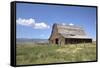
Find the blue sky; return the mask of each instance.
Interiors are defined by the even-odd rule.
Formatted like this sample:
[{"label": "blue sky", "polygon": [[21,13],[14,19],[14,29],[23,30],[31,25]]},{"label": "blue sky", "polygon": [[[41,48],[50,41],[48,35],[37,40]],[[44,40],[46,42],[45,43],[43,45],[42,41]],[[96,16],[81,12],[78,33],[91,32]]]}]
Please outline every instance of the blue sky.
[{"label": "blue sky", "polygon": [[67,6],[51,5],[45,5],[35,4],[21,3],[17,3],[16,8],[16,20],[17,28],[16,26],[17,34],[17,38],[33,38],[48,39],[50,36],[52,29],[52,25],[55,23],[59,23],[72,24],[80,26],[82,26],[85,31],[87,35],[88,36],[93,38],[94,40],[96,36],[96,8],[92,7],[85,7]]}]

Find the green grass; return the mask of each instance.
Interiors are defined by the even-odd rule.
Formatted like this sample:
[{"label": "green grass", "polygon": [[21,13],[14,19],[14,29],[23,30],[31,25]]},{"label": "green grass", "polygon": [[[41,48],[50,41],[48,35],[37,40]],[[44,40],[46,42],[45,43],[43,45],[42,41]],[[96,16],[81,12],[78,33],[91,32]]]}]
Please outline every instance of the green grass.
[{"label": "green grass", "polygon": [[86,44],[74,44],[70,45],[72,44],[62,46],[52,45],[31,45],[33,44],[29,45],[23,44],[24,45],[20,44],[17,44],[16,53],[16,61],[17,65],[32,64],[39,64],[54,63],[68,62],[72,62],[85,61],[92,61],[96,60],[96,44],[94,43],[90,43]]}]

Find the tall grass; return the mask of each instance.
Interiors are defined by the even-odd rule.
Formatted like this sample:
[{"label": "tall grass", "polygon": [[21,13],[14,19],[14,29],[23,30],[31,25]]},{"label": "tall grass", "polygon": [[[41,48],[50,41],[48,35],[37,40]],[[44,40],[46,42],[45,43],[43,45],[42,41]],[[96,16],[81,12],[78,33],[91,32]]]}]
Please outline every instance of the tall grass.
[{"label": "tall grass", "polygon": [[16,55],[16,59],[17,65],[32,64],[39,64],[54,63],[68,62],[72,62],[85,61],[92,61],[96,60],[96,44],[92,43],[87,43],[89,44],[74,44],[76,45],[72,44],[62,46],[52,45],[31,45],[33,44],[29,45],[23,44],[24,45],[20,44],[17,44],[16,53],[17,51]]}]

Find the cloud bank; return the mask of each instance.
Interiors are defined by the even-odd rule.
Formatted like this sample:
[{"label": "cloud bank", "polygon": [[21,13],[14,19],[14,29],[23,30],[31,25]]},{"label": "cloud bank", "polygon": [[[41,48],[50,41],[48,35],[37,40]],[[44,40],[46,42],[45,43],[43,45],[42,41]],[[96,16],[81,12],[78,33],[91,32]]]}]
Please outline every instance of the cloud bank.
[{"label": "cloud bank", "polygon": [[36,20],[32,18],[26,19],[19,18],[16,20],[17,24],[24,26],[30,26],[34,28],[35,29],[47,29],[51,27],[44,22],[40,22],[38,23],[34,21]]},{"label": "cloud bank", "polygon": [[75,24],[71,23],[68,25],[72,26]]}]

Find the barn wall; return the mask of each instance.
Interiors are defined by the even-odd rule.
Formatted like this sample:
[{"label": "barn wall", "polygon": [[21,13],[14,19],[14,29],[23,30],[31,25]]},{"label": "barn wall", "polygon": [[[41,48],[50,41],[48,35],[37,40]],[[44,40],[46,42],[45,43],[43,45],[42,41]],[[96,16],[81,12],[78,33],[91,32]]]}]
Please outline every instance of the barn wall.
[{"label": "barn wall", "polygon": [[55,40],[59,38],[57,27],[58,26],[54,25],[52,31],[49,41],[51,44],[55,44],[57,42]]},{"label": "barn wall", "polygon": [[60,46],[65,45],[65,38],[60,35],[59,36],[59,44]]},{"label": "barn wall", "polygon": [[84,43],[92,43],[92,39],[79,39],[75,38],[77,39],[73,38],[75,39],[71,38],[66,38],[65,40],[65,44],[71,44]]}]

